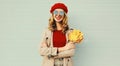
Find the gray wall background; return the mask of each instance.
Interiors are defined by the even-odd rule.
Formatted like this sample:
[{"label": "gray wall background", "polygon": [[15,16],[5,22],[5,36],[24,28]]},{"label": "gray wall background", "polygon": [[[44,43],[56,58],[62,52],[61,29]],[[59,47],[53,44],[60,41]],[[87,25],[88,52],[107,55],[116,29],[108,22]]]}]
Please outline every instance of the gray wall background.
[{"label": "gray wall background", "polygon": [[84,40],[81,44],[77,45],[75,56],[73,58],[74,62],[74,66],[120,66],[120,16],[120,0],[0,0],[0,66],[41,66],[42,58],[39,54],[38,51],[38,46],[40,42],[42,34],[41,34],[44,29],[48,26],[48,20],[50,16],[49,10],[51,6],[52,5],[56,2],[62,2],[66,4],[68,6],[69,10],[68,16],[69,18],[69,23],[70,27],[74,28],[79,29],[84,33]]}]

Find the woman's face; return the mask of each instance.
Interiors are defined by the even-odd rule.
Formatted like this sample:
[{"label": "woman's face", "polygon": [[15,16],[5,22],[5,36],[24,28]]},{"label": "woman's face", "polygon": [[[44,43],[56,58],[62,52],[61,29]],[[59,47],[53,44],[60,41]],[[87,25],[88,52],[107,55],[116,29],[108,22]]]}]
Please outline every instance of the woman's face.
[{"label": "woman's face", "polygon": [[64,10],[62,9],[55,9],[53,12],[53,17],[56,22],[61,22],[63,20],[64,16]]}]

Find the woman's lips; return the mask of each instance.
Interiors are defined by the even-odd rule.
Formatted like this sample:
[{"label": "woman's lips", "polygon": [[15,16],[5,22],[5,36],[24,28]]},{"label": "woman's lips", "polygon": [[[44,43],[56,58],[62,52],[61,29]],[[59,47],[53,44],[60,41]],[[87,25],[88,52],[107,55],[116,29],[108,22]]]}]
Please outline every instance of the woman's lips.
[{"label": "woman's lips", "polygon": [[54,17],[58,20],[59,20],[63,17],[59,16]]}]

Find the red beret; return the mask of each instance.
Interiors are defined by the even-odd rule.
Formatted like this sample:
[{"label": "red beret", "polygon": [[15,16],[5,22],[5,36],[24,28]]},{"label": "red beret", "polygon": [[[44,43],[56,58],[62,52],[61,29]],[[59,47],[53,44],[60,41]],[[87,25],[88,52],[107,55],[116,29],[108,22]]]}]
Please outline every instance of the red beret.
[{"label": "red beret", "polygon": [[67,13],[68,11],[67,6],[65,4],[61,3],[56,3],[51,7],[50,12],[51,14],[54,10],[59,8],[62,9]]}]

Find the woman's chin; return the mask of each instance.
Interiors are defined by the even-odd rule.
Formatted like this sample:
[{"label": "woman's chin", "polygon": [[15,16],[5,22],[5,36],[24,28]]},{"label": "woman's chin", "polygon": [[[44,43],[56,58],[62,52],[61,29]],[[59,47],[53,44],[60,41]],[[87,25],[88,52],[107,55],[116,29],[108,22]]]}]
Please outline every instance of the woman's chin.
[{"label": "woman's chin", "polygon": [[63,20],[61,19],[57,20],[57,19],[54,20],[57,22],[61,22]]}]

